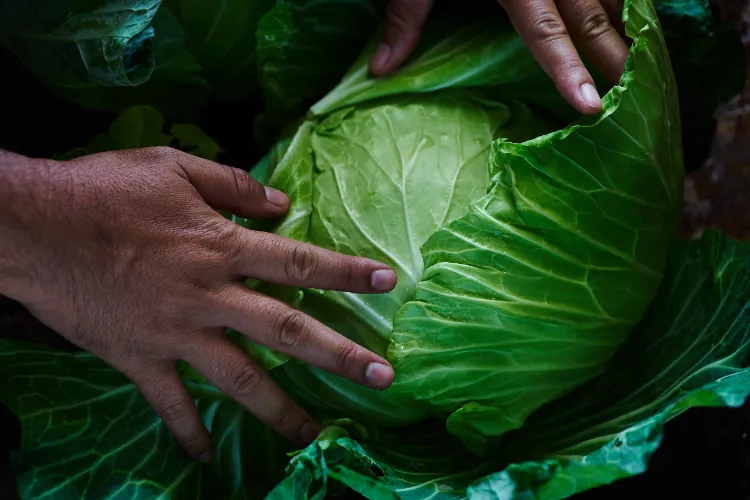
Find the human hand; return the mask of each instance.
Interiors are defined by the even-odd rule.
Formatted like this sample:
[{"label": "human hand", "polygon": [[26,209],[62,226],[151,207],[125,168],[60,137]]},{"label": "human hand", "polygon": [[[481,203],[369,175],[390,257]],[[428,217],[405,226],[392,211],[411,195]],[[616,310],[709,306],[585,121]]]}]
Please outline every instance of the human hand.
[{"label": "human hand", "polygon": [[0,265],[0,293],[22,302],[36,317],[76,345],[100,357],[131,379],[189,455],[207,463],[213,456],[211,440],[175,368],[176,361],[185,360],[213,384],[288,439],[302,446],[315,438],[320,427],[224,334],[229,326],[257,342],[374,389],[384,389],[392,383],[393,370],[385,360],[285,304],[247,288],[242,282],[249,277],[279,284],[367,293],[384,293],[396,286],[396,274],[387,266],[365,259],[342,255],[267,233],[250,231],[223,218],[214,210],[227,210],[247,218],[275,218],[288,211],[288,196],[263,186],[244,172],[167,148],[152,148],[96,154],[65,162],[15,158],[16,169],[0,169],[0,184],[9,179],[12,193],[0,213],[0,253],[10,256],[15,265]]},{"label": "human hand", "polygon": [[[601,101],[593,80],[577,52],[576,46],[612,84],[616,84],[622,75],[629,50],[620,33],[624,29],[620,20],[623,7],[623,0],[498,0],[508,14],[515,28],[541,66],[554,82],[562,97],[577,110],[585,114],[595,114],[601,111]],[[433,5],[433,0],[390,0],[381,46],[371,60],[370,71],[376,77],[389,74],[402,64],[416,47],[424,24]]]}]

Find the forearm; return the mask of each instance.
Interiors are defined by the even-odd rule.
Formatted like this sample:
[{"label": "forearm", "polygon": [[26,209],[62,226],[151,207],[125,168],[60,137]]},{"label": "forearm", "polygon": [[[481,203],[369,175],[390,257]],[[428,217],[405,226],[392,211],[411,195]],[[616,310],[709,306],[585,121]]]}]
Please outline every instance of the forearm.
[{"label": "forearm", "polygon": [[16,299],[23,298],[24,290],[29,288],[32,280],[33,258],[31,250],[35,244],[32,224],[39,224],[44,212],[44,200],[49,197],[49,175],[47,162],[28,158],[5,151],[0,150],[0,294]]}]

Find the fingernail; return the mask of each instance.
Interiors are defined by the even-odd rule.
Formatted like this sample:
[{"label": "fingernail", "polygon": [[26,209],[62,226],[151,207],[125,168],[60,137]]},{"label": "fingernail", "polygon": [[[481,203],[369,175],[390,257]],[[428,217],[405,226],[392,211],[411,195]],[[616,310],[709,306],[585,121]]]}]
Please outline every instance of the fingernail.
[{"label": "fingernail", "polygon": [[596,89],[591,83],[586,83],[581,86],[581,95],[584,102],[590,107],[598,109],[601,108],[601,100],[599,95]]},{"label": "fingernail", "polygon": [[391,270],[385,269],[380,269],[372,272],[370,282],[372,289],[379,291],[389,291],[393,289],[397,282],[397,274]]},{"label": "fingernail", "polygon": [[283,193],[267,186],[264,186],[266,197],[268,201],[274,205],[281,207],[286,207],[289,201],[287,196]]},{"label": "fingernail", "polygon": [[391,50],[389,46],[385,44],[381,44],[374,55],[372,61],[372,67],[375,73],[379,74],[384,71],[389,59],[391,54]]},{"label": "fingernail", "polygon": [[395,375],[393,369],[390,367],[381,363],[373,362],[368,365],[365,375],[367,381],[373,386],[378,388],[385,389],[390,386]]},{"label": "fingernail", "polygon": [[197,461],[204,464],[208,464],[212,462],[214,458],[214,454],[212,450],[207,450],[201,454],[197,457]]},{"label": "fingernail", "polygon": [[306,422],[302,427],[300,431],[300,437],[306,446],[307,445],[313,442],[317,437],[320,431],[319,425],[313,422]]}]

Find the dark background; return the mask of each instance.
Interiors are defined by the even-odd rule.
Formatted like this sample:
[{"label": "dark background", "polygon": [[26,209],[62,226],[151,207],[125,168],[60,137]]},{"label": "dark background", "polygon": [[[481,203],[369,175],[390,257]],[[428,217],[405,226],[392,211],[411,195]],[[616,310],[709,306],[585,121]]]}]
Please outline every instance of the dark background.
[{"label": "dark background", "polygon": [[[667,426],[664,443],[653,457],[648,473],[579,495],[580,500],[617,499],[659,499],[693,495],[714,500],[750,499],[750,403],[739,409],[695,409],[683,414]],[[711,154],[702,168],[689,176],[684,228],[685,234],[693,234],[710,225],[718,226],[736,237],[750,240],[750,200],[746,199],[750,189],[750,113],[743,109],[750,101],[750,85],[745,92],[717,112],[718,127]],[[35,157],[49,157],[75,146],[82,146],[98,133],[106,129],[114,117],[110,114],[86,111],[59,99],[47,91],[5,51],[0,49],[4,99],[0,124],[0,148]],[[222,138],[222,145],[228,152],[223,162],[246,168],[254,162],[258,154],[242,127],[232,127],[230,121],[237,121],[238,108],[244,116],[254,116],[251,102],[230,108],[213,107],[201,120],[201,125],[209,135]],[[36,321],[18,304],[0,296],[0,337],[22,337],[52,342],[64,347],[64,341]],[[20,445],[20,424],[8,410],[0,405],[0,500],[17,498],[9,469],[9,452]],[[750,12],[744,1],[718,1],[726,18],[735,23],[747,41],[746,12]]]}]

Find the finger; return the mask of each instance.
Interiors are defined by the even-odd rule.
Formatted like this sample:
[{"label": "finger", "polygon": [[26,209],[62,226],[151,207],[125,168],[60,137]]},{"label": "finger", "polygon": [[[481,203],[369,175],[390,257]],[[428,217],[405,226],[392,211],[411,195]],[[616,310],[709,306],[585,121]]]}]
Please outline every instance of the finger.
[{"label": "finger", "polygon": [[601,4],[607,14],[610,21],[614,28],[622,38],[626,38],[625,26],[622,20],[624,5],[624,0],[603,0]]},{"label": "finger", "polygon": [[386,360],[285,303],[238,285],[225,291],[223,317],[227,326],[244,334],[256,342],[299,359],[317,367],[343,377],[355,383],[377,390],[387,389],[392,383],[394,376],[393,370]]},{"label": "finger", "polygon": [[387,292],[393,289],[397,282],[397,275],[393,270],[384,264],[367,259],[341,254],[269,233],[244,230],[240,232],[238,257],[238,273],[243,277],[250,277],[263,281],[282,285],[335,290],[366,294]]},{"label": "finger", "polygon": [[292,401],[271,379],[261,368],[254,363],[234,344],[221,334],[197,345],[185,355],[185,360],[225,394],[235,400],[263,422],[290,441],[305,447],[317,437],[320,427],[309,415]]},{"label": "finger", "polygon": [[609,17],[599,0],[567,0],[557,4],[560,14],[570,30],[572,40],[583,54],[587,56],[608,81],[614,84],[618,83],[623,73],[629,50],[626,44],[612,25]]},{"label": "finger", "polygon": [[168,363],[164,365],[139,369],[128,375],[138,388],[146,400],[155,410],[183,450],[190,456],[203,463],[209,463],[213,460],[214,454],[211,437],[202,422],[192,399],[187,392],[174,366]]},{"label": "finger", "polygon": [[566,27],[555,5],[554,0],[499,0],[507,12],[514,26],[544,70],[552,79],[563,98],[576,109],[585,114],[595,114],[601,111],[601,100],[592,78],[580,58],[570,38]]},{"label": "finger", "polygon": [[387,10],[383,37],[380,45],[370,62],[370,72],[374,77],[382,76],[390,73],[400,66],[414,50],[419,40],[423,26],[433,5],[433,0],[390,0]]},{"label": "finger", "polygon": [[262,185],[248,173],[240,169],[223,165],[184,153],[176,152],[176,160],[192,184],[207,203],[216,210],[225,210],[246,218],[256,218],[278,217],[286,213],[289,207],[289,198],[279,191]]}]

